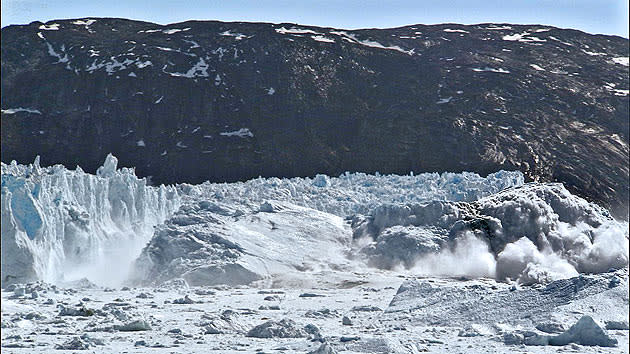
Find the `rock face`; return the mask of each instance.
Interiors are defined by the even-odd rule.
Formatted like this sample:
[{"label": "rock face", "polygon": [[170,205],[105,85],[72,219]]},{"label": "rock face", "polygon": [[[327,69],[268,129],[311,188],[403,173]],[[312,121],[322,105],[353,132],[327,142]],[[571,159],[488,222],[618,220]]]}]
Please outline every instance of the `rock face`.
[{"label": "rock face", "polygon": [[472,171],[484,174],[502,169],[517,169],[534,181],[562,181],[570,190],[612,209],[616,216],[628,217],[628,40],[620,37],[595,35],[543,26],[493,25],[416,25],[391,29],[341,30],[287,24],[202,22],[192,21],[164,26],[122,19],[63,20],[2,28],[2,161],[32,161],[36,154],[46,156],[45,164],[61,163],[94,171],[108,152],[116,154],[123,165],[137,166],[137,173],[161,183],[242,180],[258,176],[337,175],[345,171],[397,173],[432,171]]}]

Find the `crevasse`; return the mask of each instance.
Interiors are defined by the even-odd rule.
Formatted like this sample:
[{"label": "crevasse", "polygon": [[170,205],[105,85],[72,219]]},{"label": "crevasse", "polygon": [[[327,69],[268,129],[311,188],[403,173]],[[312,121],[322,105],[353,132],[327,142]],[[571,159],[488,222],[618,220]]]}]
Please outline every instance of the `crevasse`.
[{"label": "crevasse", "polygon": [[137,178],[133,169],[127,168],[117,169],[117,159],[109,154],[95,176],[84,172],[78,166],[76,170],[69,170],[60,165],[44,168],[39,167],[39,156],[32,165],[24,166],[13,162],[9,165],[2,164],[2,226],[1,233],[2,247],[1,256],[2,286],[9,283],[42,280],[54,283],[86,278],[102,285],[117,285],[127,277],[130,265],[153,235],[153,227],[166,219],[180,206],[179,196],[175,188],[170,186],[148,187],[146,180]]}]

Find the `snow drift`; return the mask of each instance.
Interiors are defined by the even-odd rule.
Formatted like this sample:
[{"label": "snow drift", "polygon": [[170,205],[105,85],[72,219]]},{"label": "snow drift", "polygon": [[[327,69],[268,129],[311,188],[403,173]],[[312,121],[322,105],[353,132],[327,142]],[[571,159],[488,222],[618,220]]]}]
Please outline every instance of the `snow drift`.
[{"label": "snow drift", "polygon": [[103,166],[99,168],[96,175],[84,173],[78,166],[73,172],[60,165],[44,168],[40,167],[38,157],[32,165],[2,164],[2,249],[1,258],[3,286],[10,283],[43,280],[54,283],[86,278],[104,285],[118,284],[127,277],[129,266],[152,235],[154,226],[160,223],[176,210],[180,201],[174,187],[148,187],[145,179],[137,179],[133,169],[125,168],[117,170],[117,159],[109,154]]}]

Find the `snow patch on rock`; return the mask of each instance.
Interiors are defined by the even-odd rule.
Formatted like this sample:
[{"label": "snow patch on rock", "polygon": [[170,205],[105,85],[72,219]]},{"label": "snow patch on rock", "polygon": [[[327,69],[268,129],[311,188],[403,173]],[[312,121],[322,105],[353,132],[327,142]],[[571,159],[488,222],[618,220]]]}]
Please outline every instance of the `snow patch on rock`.
[{"label": "snow patch on rock", "polygon": [[248,137],[252,137],[255,135],[247,128],[240,128],[239,130],[226,132],[221,132],[220,135],[225,136],[231,137],[234,136],[244,138]]},{"label": "snow patch on rock", "polygon": [[629,66],[629,57],[614,57],[616,58],[612,58],[612,61],[617,64],[619,64],[625,66]]},{"label": "snow patch on rock", "polygon": [[39,110],[32,108],[25,108],[19,107],[17,108],[13,108],[3,109],[0,111],[4,114],[14,114],[20,112],[30,113],[35,114],[40,114],[41,116],[41,112]]}]

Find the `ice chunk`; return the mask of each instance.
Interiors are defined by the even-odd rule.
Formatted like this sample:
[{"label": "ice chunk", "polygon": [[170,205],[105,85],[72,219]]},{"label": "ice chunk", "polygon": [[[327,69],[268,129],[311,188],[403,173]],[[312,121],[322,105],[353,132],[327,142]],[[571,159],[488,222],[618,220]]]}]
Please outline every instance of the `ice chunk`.
[{"label": "ice chunk", "polygon": [[325,342],[322,344],[316,349],[312,351],[308,352],[308,354],[336,354],[337,352],[329,343]]},{"label": "ice chunk", "polygon": [[183,274],[182,277],[192,286],[198,286],[217,285],[221,284],[233,286],[242,285],[246,285],[263,278],[261,275],[246,268],[242,265],[235,263],[231,263],[229,264],[200,266]]},{"label": "ice chunk", "polygon": [[272,213],[281,210],[281,206],[279,204],[268,201],[264,201],[266,202],[262,203],[259,209],[260,212]]},{"label": "ice chunk", "polygon": [[134,321],[127,323],[123,325],[119,325],[115,326],[115,329],[124,332],[142,331],[146,331],[151,330],[151,326],[150,325],[147,321],[143,320],[134,320]]},{"label": "ice chunk", "polygon": [[266,338],[299,338],[306,337],[306,332],[298,327],[294,321],[289,319],[283,319],[279,321],[268,321],[251,329],[246,335],[247,337]]},{"label": "ice chunk", "polygon": [[321,174],[317,174],[313,181],[313,185],[319,187],[326,187],[330,186],[330,179],[327,175]]},{"label": "ice chunk", "polygon": [[97,171],[96,175],[102,177],[110,177],[114,175],[117,169],[118,159],[111,154],[108,154],[103,165],[97,169]]},{"label": "ice chunk", "polygon": [[503,334],[503,340],[504,344],[509,345],[518,345],[523,344],[523,343],[525,339],[523,335],[519,333],[509,332]]},{"label": "ice chunk", "polygon": [[154,236],[135,263],[134,282],[141,284],[159,283],[180,277],[194,285],[207,285],[226,284],[230,285],[249,284],[258,280],[281,275],[285,277],[297,276],[303,279],[305,275],[299,271],[307,267],[333,267],[347,261],[343,253],[349,245],[351,235],[349,230],[340,217],[285,203],[274,201],[259,209],[275,212],[261,212],[256,208],[228,209],[214,203],[186,203],[164,226],[158,227]]},{"label": "ice chunk", "polygon": [[543,332],[548,333],[560,333],[565,331],[566,330],[565,326],[561,323],[553,322],[544,322],[536,325],[535,328]]},{"label": "ice chunk", "polygon": [[458,337],[473,337],[482,336],[484,335],[478,326],[473,325],[469,325],[462,329],[458,332]]},{"label": "ice chunk", "polygon": [[606,321],[605,326],[606,330],[629,330],[629,328],[628,321]]},{"label": "ice chunk", "polygon": [[411,226],[402,226],[398,225],[387,229],[379,235],[373,247],[367,247],[362,250],[370,257],[369,264],[378,268],[393,269],[398,266],[402,265],[408,268],[413,266],[417,260],[419,256],[438,252],[445,242],[445,238],[430,230]]},{"label": "ice chunk", "polygon": [[91,347],[89,342],[84,341],[79,337],[75,337],[73,338],[68,340],[62,344],[57,344],[54,349],[61,350],[87,350]]},{"label": "ice chunk", "polygon": [[617,339],[612,338],[589,316],[583,316],[580,320],[566,331],[558,336],[549,338],[549,344],[561,346],[573,343],[589,346],[595,346],[612,347],[617,346]]}]

